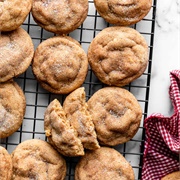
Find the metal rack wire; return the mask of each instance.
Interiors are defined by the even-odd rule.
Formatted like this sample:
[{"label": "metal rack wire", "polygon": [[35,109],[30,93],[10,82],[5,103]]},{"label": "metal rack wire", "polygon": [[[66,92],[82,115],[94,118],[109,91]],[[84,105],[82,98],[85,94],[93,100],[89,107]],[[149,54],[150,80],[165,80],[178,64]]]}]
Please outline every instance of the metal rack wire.
[{"label": "metal rack wire", "polygon": [[[132,27],[136,29],[144,36],[147,41],[149,48],[149,63],[147,69],[143,75],[139,78],[130,84],[124,87],[134,94],[141,106],[143,110],[143,116],[141,125],[137,133],[133,139],[126,143],[115,147],[114,148],[124,155],[124,156],[131,164],[133,168],[135,173],[136,179],[141,179],[142,163],[145,133],[143,127],[143,120],[147,117],[149,94],[151,74],[152,57],[153,51],[154,36],[155,24],[156,0],[154,0],[151,10],[148,15],[140,22]],[[23,90],[25,94],[26,98],[26,112],[22,126],[19,130],[9,137],[4,139],[0,139],[0,144],[3,146],[11,153],[18,144],[25,140],[34,138],[46,140],[44,132],[44,112],[49,103],[55,98],[56,98],[63,102],[65,96],[58,95],[52,94],[42,89],[34,77],[30,66],[26,72],[14,80],[19,84]],[[81,43],[83,49],[87,52],[88,47],[90,43],[95,36],[99,32],[104,28],[110,26],[110,24],[106,23],[98,14],[94,6],[93,1],[89,1],[89,10],[87,18],[83,24],[76,30],[69,34],[69,35],[77,40]],[[50,37],[54,36],[54,34],[46,31],[39,27],[34,21],[30,13],[28,17],[22,26],[30,35],[33,41],[35,48],[44,40]],[[104,86],[94,75],[90,68],[89,68],[87,77],[83,85],[86,89],[87,101],[96,91]],[[68,168],[66,178],[68,180],[74,179],[74,169],[77,162],[79,158],[66,158]]]}]

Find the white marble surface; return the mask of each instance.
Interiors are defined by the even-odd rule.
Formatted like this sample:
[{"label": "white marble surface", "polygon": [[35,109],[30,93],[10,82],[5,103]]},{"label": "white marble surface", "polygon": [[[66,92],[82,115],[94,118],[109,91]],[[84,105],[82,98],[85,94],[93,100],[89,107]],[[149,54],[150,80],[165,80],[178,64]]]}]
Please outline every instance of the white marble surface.
[{"label": "white marble surface", "polygon": [[172,116],[173,110],[169,96],[168,92],[170,83],[169,72],[175,69],[180,69],[180,0],[165,0],[167,1],[158,0],[157,2],[156,21],[155,32],[154,47],[152,67],[152,73],[150,91],[150,96],[148,114],[149,115],[152,113],[161,113],[166,116]]}]

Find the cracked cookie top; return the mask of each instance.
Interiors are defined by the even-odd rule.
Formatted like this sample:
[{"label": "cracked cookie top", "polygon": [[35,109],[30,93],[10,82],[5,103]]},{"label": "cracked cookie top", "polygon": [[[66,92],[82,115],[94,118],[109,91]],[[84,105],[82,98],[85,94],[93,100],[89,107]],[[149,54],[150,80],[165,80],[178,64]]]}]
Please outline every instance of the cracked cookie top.
[{"label": "cracked cookie top", "polygon": [[147,66],[148,60],[148,47],[146,42],[143,36],[137,31],[131,28],[127,27],[110,27],[103,30],[94,38],[89,47],[88,52],[88,60],[92,69],[95,74],[103,83],[114,86],[123,86],[128,84],[142,75],[145,70]]},{"label": "cracked cookie top", "polygon": [[55,0],[33,0],[32,13],[33,17],[37,24],[48,31],[53,32],[57,34],[67,34],[76,29],[81,25],[87,16],[88,10],[88,0],[63,0],[59,1]]},{"label": "cracked cookie top", "polygon": [[23,0],[25,1],[19,0],[0,0],[0,31],[11,31],[16,29],[20,26],[22,25],[22,24],[25,20],[31,9],[32,5],[32,0]]},{"label": "cracked cookie top", "polygon": [[2,32],[0,36],[0,82],[4,82],[10,80],[10,79],[19,75],[25,72],[29,66],[32,60],[34,53],[34,48],[32,40],[29,35],[24,29],[20,28],[10,32]]},{"label": "cracked cookie top", "polygon": [[10,155],[4,147],[0,146],[0,179],[3,180],[11,180],[12,172],[12,160]]},{"label": "cracked cookie top", "polygon": [[13,166],[13,175],[12,179],[16,180],[21,179],[44,179],[53,180],[57,179],[59,180],[63,180],[65,179],[66,171],[66,163],[62,156],[55,150],[53,148],[50,144],[42,140],[38,139],[30,139],[32,140],[27,140],[19,144],[11,154]]},{"label": "cracked cookie top", "polygon": [[98,149],[93,151],[87,151],[85,155],[80,160],[77,165],[75,169],[75,180],[134,180],[135,178],[134,172],[132,167],[130,164],[119,152],[112,148],[106,147],[102,147]]},{"label": "cracked cookie top", "polygon": [[65,36],[55,36],[57,37],[50,38],[42,42],[36,49],[32,65],[33,72],[39,82],[43,88],[53,93],[62,94],[66,94],[81,86],[85,80],[88,68],[88,63],[87,56],[85,52],[81,47],[77,41],[69,37]]},{"label": "cracked cookie top", "polygon": [[5,83],[0,83],[0,138],[5,138],[9,136],[19,129],[22,123],[24,116],[26,107],[26,103],[25,96],[23,92],[17,83],[13,81],[9,81]]},{"label": "cracked cookie top", "polygon": [[113,146],[124,143],[130,140],[136,133],[139,127],[142,115],[142,111],[140,106],[134,95],[127,90],[117,87],[107,87],[101,89],[94,93],[92,97],[88,100],[88,109],[92,117],[99,142],[100,144],[104,145]]},{"label": "cracked cookie top", "polygon": [[97,10],[100,15],[108,22],[112,24],[126,26],[128,26],[136,23],[143,19],[148,13],[149,12],[152,5],[152,0],[95,0],[94,2]]}]

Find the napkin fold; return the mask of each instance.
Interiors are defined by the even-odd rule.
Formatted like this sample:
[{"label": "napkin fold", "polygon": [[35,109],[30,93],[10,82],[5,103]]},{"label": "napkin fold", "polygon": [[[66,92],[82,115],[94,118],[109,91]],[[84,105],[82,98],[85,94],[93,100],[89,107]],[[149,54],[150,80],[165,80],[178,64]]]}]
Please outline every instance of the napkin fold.
[{"label": "napkin fold", "polygon": [[173,105],[174,111],[173,115],[170,117],[166,117],[161,114],[153,114],[144,120],[144,125],[146,135],[144,151],[143,157],[142,180],[160,180],[164,176],[172,172],[180,170],[179,154],[180,152],[180,70],[174,70],[170,72],[170,80],[171,82],[169,90],[169,94]]}]

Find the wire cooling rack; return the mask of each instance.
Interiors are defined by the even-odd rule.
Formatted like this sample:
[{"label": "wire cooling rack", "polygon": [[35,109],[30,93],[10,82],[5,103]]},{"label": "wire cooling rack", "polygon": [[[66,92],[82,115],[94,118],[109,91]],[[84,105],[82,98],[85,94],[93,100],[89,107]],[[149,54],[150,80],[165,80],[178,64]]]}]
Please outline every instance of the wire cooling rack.
[{"label": "wire cooling rack", "polygon": [[[148,44],[149,48],[149,61],[148,66],[146,70],[141,77],[136,80],[130,84],[124,87],[134,94],[141,106],[143,111],[143,115],[140,127],[136,135],[128,142],[124,144],[113,147],[116,149],[129,161],[132,166],[135,173],[135,179],[141,179],[142,163],[145,133],[143,127],[143,121],[147,116],[149,93],[151,74],[151,67],[152,61],[153,47],[155,24],[156,0],[154,0],[150,11],[148,15],[141,21],[132,27],[139,31],[145,38]],[[59,99],[62,103],[66,96],[52,94],[44,90],[38,83],[34,77],[30,66],[24,74],[23,74],[14,80],[20,85],[24,92],[26,97],[26,112],[22,126],[19,130],[9,137],[4,139],[0,139],[0,144],[5,147],[10,154],[18,144],[28,139],[38,139],[47,140],[45,136],[44,129],[44,112],[50,102],[55,98]],[[77,29],[68,35],[79,41],[86,53],[90,43],[95,36],[103,29],[111,25],[107,23],[100,17],[95,8],[93,1],[89,1],[89,10],[88,15],[84,23]],[[30,35],[33,41],[35,48],[44,40],[50,37],[54,36],[54,34],[46,31],[39,27],[34,21],[30,13],[26,20],[22,26]],[[86,91],[87,101],[96,91],[104,86],[94,75],[90,68],[89,68],[87,77],[83,85]],[[74,180],[74,169],[77,163],[78,158],[66,158],[67,166],[68,167],[67,171],[66,180]]]}]

